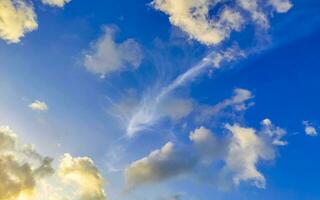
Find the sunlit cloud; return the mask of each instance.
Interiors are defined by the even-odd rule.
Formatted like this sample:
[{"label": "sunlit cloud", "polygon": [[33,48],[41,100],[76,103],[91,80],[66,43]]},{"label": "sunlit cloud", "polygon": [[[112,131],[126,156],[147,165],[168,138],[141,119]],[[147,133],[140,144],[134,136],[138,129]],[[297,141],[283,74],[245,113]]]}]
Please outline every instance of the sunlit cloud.
[{"label": "sunlit cloud", "polygon": [[[232,2],[225,3],[220,1],[200,0],[190,0],[186,1],[182,0],[154,0],[152,4],[154,8],[163,12],[169,16],[169,20],[171,24],[178,27],[189,35],[193,39],[207,45],[213,45],[218,44],[228,38],[233,31],[241,31],[242,27],[250,22],[258,25],[263,28],[267,28],[269,24],[268,16],[271,11],[266,7],[269,5],[274,8],[275,11],[281,13],[287,12],[292,6],[289,0],[268,0],[264,1],[252,0],[239,0]],[[209,14],[210,10],[221,7],[213,16]],[[246,17],[250,13],[250,18]]]},{"label": "sunlit cloud", "polygon": [[29,103],[29,108],[36,111],[48,111],[48,107],[46,103],[42,101],[36,100],[36,101],[30,104]]},{"label": "sunlit cloud", "polygon": [[37,17],[32,5],[23,0],[14,0],[16,1],[8,0],[1,0],[0,3],[0,38],[10,43],[18,43],[23,36],[27,33],[37,29],[38,27]]},{"label": "sunlit cloud", "polygon": [[59,162],[59,167],[56,171],[53,166],[53,159],[42,155],[36,151],[32,145],[21,143],[17,135],[7,126],[0,126],[0,180],[1,184],[0,191],[0,199],[13,200],[40,200],[44,199],[55,200],[66,200],[64,199],[74,200],[78,199],[85,200],[105,200],[106,196],[104,189],[104,180],[94,163],[89,157],[73,157],[69,154],[64,155]]}]

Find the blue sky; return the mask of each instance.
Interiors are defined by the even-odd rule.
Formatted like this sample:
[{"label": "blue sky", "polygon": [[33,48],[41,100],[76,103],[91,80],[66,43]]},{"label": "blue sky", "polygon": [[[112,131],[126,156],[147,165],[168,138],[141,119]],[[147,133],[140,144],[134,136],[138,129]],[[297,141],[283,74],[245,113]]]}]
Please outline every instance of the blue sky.
[{"label": "blue sky", "polygon": [[270,199],[315,200],[320,199],[318,184],[320,162],[318,158],[320,122],[319,90],[320,3],[316,0],[233,0],[229,1],[195,0],[109,0],[105,1],[63,0],[0,0],[0,175],[0,199],[19,200],[50,199],[59,200],[183,200]]}]

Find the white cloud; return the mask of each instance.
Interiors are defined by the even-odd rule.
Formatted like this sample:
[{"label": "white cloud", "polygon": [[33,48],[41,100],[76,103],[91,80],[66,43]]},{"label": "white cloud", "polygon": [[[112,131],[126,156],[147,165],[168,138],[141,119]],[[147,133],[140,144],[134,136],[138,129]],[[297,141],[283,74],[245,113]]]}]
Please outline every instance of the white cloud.
[{"label": "white cloud", "polygon": [[10,43],[16,43],[20,42],[20,40],[25,34],[34,30],[38,28],[37,18],[32,5],[28,4],[23,0],[1,0],[0,3],[0,38]]},{"label": "white cloud", "polygon": [[33,110],[40,111],[47,111],[48,109],[48,107],[46,103],[38,100],[36,100],[36,101],[30,104],[29,107],[30,108]]},{"label": "white cloud", "polygon": [[291,0],[269,0],[270,4],[275,8],[278,13],[285,13],[289,11],[293,6],[293,4],[289,1]]},{"label": "white cloud", "polygon": [[311,123],[307,121],[303,121],[303,123],[305,127],[305,134],[309,136],[316,136],[318,135],[318,131],[317,130]]},{"label": "white cloud", "polygon": [[[253,182],[256,187],[263,188],[267,185],[264,175],[258,170],[257,165],[262,161],[270,161],[276,158],[276,147],[287,144],[287,142],[281,140],[285,134],[284,130],[273,125],[269,119],[266,119],[261,122],[262,126],[260,130],[256,130],[252,128],[245,128],[237,124],[231,125],[227,124],[225,128],[230,134],[219,137],[207,128],[203,127],[196,129],[190,133],[189,138],[192,143],[182,148],[174,147],[173,143],[169,142],[160,149],[153,151],[147,156],[130,164],[125,171],[125,175],[127,182],[127,188],[132,189],[147,184],[157,183],[179,176],[183,174],[188,175],[199,175],[196,169],[207,170],[208,173],[219,174],[217,177],[222,178],[224,183],[232,181],[233,185],[237,186],[242,182]],[[214,165],[214,170],[210,167]]]},{"label": "white cloud", "polygon": [[160,149],[151,152],[148,156],[136,161],[131,164],[125,169],[125,173],[126,183],[128,189],[133,189],[139,186],[144,185],[150,183],[157,183],[170,178],[178,176],[182,174],[190,172],[193,168],[196,163],[195,158],[191,157],[192,153],[188,153],[174,149],[174,143],[169,142]]},{"label": "white cloud", "polygon": [[90,51],[85,54],[84,63],[85,67],[91,72],[99,75],[103,77],[111,73],[128,69],[128,65],[133,69],[137,69],[140,65],[143,57],[141,47],[136,41],[132,39],[128,39],[121,43],[116,43],[114,38],[115,30],[109,27],[105,27],[103,35],[93,45]]},{"label": "white cloud", "polygon": [[248,128],[244,128],[237,125],[226,125],[226,128],[232,133],[232,137],[228,149],[227,155],[225,159],[226,163],[226,168],[230,170],[234,173],[233,180],[236,185],[239,185],[241,181],[254,181],[255,185],[260,188],[264,188],[266,184],[265,177],[258,170],[256,166],[260,160],[274,160],[275,154],[273,148],[264,141],[262,137],[259,137],[254,129]]},{"label": "white cloud", "polygon": [[43,4],[46,4],[51,6],[62,7],[66,4],[72,1],[70,0],[41,0]]},{"label": "white cloud", "polygon": [[230,108],[233,110],[238,111],[238,112],[247,110],[249,107],[253,105],[253,104],[254,103],[249,101],[254,98],[254,96],[251,91],[244,89],[240,88],[236,88],[233,92],[233,96],[227,99],[226,99],[219,103],[213,106],[205,106],[201,114],[201,120],[205,119],[205,120],[213,116],[216,116],[223,111],[228,108]]},{"label": "white cloud", "polygon": [[[178,27],[190,35],[190,37],[204,44],[209,45],[217,44],[221,43],[224,39],[228,38],[233,31],[240,31],[243,26],[250,21],[246,17],[248,12],[251,16],[251,21],[265,28],[269,26],[267,4],[271,5],[278,12],[283,13],[288,11],[292,6],[289,0],[271,0],[267,1],[251,0],[238,0],[235,2],[230,3],[230,2],[224,4],[224,2],[207,0],[154,0],[152,4],[156,9],[165,13],[169,16],[169,20],[171,24]],[[209,15],[210,10],[218,7],[219,11],[212,16]]]},{"label": "white cloud", "polygon": [[[161,105],[169,105],[165,102],[172,98],[169,94],[179,87],[184,85],[195,78],[204,71],[207,67],[212,67],[219,68],[223,62],[229,62],[245,56],[245,53],[235,46],[230,47],[232,48],[228,48],[224,51],[222,51],[211,53],[203,59],[197,64],[184,73],[179,76],[167,86],[162,88],[156,95],[151,98],[148,94],[143,100],[138,108],[130,118],[129,122],[127,125],[127,135],[132,136],[139,132],[148,128],[152,125],[157,122],[160,117],[163,112],[156,112]],[[180,115],[183,114],[188,115],[188,108],[192,109],[191,108],[191,102],[183,105],[189,104],[190,106],[183,106],[184,109],[179,111]],[[235,109],[244,110],[248,107],[245,103],[241,104],[234,105]],[[178,108],[182,108],[179,106],[170,106],[172,109],[171,113],[176,112]],[[238,93],[242,92],[240,88]]]},{"label": "white cloud", "polygon": [[273,138],[272,143],[273,145],[284,146],[288,144],[288,142],[281,139],[288,133],[283,129],[274,125],[270,119],[266,118],[261,122],[262,128],[260,132],[270,137],[271,138]]},{"label": "white cloud", "polygon": [[69,154],[65,154],[61,160],[59,170],[59,174],[62,180],[72,185],[76,184],[78,186],[77,191],[78,196],[80,200],[106,200],[106,195],[104,189],[104,183],[103,179],[98,170],[91,159],[87,157],[82,157],[74,158]]}]

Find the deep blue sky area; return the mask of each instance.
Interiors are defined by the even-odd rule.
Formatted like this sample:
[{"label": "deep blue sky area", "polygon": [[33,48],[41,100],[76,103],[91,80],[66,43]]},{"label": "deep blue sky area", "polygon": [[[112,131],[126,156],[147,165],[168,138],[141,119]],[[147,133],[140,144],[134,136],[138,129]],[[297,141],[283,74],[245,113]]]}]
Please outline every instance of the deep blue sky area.
[{"label": "deep blue sky area", "polygon": [[[144,200],[320,200],[319,182],[320,178],[320,139],[318,135],[320,130],[320,0],[232,0],[228,1],[198,0],[0,0],[0,199],[23,200]],[[11,177],[15,177],[20,185],[16,188]],[[24,178],[36,184],[27,185],[23,183]],[[16,171],[7,166],[13,165],[17,166]],[[46,156],[53,159],[47,164]]]}]

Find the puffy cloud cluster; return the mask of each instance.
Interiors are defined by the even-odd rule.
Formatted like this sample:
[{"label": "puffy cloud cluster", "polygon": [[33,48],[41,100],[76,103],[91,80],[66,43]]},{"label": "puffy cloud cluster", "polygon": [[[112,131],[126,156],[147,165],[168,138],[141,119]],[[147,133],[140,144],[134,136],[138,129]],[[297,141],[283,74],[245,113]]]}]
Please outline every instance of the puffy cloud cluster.
[{"label": "puffy cloud cluster", "polygon": [[227,179],[231,178],[231,182],[236,186],[243,182],[253,182],[256,187],[264,188],[266,184],[265,176],[257,169],[257,164],[264,160],[268,161],[275,159],[275,152],[278,145],[275,141],[280,141],[286,132],[279,133],[280,128],[273,126],[270,120],[270,124],[262,126],[261,130],[258,131],[252,128],[241,127],[239,124],[230,125],[230,124],[225,125],[225,130],[229,135],[223,136],[214,134],[209,129],[202,127],[191,132],[189,138],[192,146],[188,146],[181,149],[174,149],[174,144],[170,142],[158,150],[154,151],[147,156],[134,162],[126,168],[125,175],[127,181],[127,185],[132,188],[149,183],[157,183],[182,174],[190,174],[195,173],[198,166],[210,170],[209,167],[218,163],[223,163],[222,167],[217,169],[219,174]]},{"label": "puffy cloud cluster", "polygon": [[[204,44],[209,45],[218,44],[230,36],[231,32],[236,31],[240,31],[244,25],[250,21],[263,27],[268,27],[268,16],[272,7],[277,12],[282,13],[287,12],[292,6],[290,0],[268,0],[264,1],[256,0],[237,0],[226,3],[220,1],[204,0],[154,0],[152,3],[153,7],[167,14],[171,24],[178,27],[190,35],[190,37]],[[214,14],[210,14],[210,10],[218,9]],[[251,17],[247,19],[248,12]]]},{"label": "puffy cloud cluster", "polygon": [[91,159],[87,157],[74,158],[69,154],[65,154],[61,160],[59,170],[59,174],[63,181],[65,181],[71,185],[76,184],[78,187],[78,196],[80,200],[106,200],[106,195],[104,191],[104,183],[103,179],[98,170]]},{"label": "puffy cloud cluster", "polygon": [[16,135],[11,131],[9,127],[0,127],[0,194],[0,200],[14,200],[31,197],[35,193],[36,187],[37,182],[41,179],[48,175],[52,174],[53,170],[51,166],[52,159],[45,157],[40,156],[40,155],[26,146],[22,146],[18,144],[18,139]]},{"label": "puffy cloud cluster", "polygon": [[101,75],[103,77],[111,73],[127,69],[127,66],[131,66],[133,70],[140,66],[143,56],[142,50],[140,46],[136,41],[132,39],[128,39],[121,43],[116,43],[114,36],[115,36],[115,30],[110,27],[105,27],[103,35],[94,43],[91,49],[85,55],[84,60],[84,64],[87,69],[91,72],[95,74]]},{"label": "puffy cloud cluster", "polygon": [[63,6],[71,1],[72,0],[41,0],[43,4],[46,4],[52,6],[61,7],[65,7]]},{"label": "puffy cloud cluster", "polygon": [[0,38],[10,43],[16,43],[20,42],[20,40],[25,34],[34,30],[38,28],[37,18],[32,5],[28,3],[24,0],[1,0],[0,3]]},{"label": "puffy cloud cluster", "polygon": [[[53,159],[48,157],[44,157],[36,151],[33,146],[20,143],[16,134],[8,127],[2,126],[0,130],[0,200],[40,200],[44,199],[65,200],[65,199],[72,200],[80,199],[81,200],[105,200],[106,196],[104,190],[104,185],[103,180],[98,170],[91,159],[86,157],[73,158],[69,153],[64,155],[60,162],[58,172],[55,171],[52,165]],[[77,195],[73,195],[76,191]]]},{"label": "puffy cloud cluster", "polygon": [[48,109],[48,107],[46,103],[38,100],[36,100],[36,101],[30,104],[29,103],[29,108],[33,110],[40,111],[47,111]]},{"label": "puffy cloud cluster", "polygon": [[[36,30],[38,27],[37,14],[36,14],[33,6],[30,1],[26,0],[0,0],[0,38],[4,40],[9,43],[16,43],[20,42],[21,38],[25,36],[26,33]],[[67,3],[72,0],[42,0],[42,3],[47,4],[52,6],[63,7]]]}]

